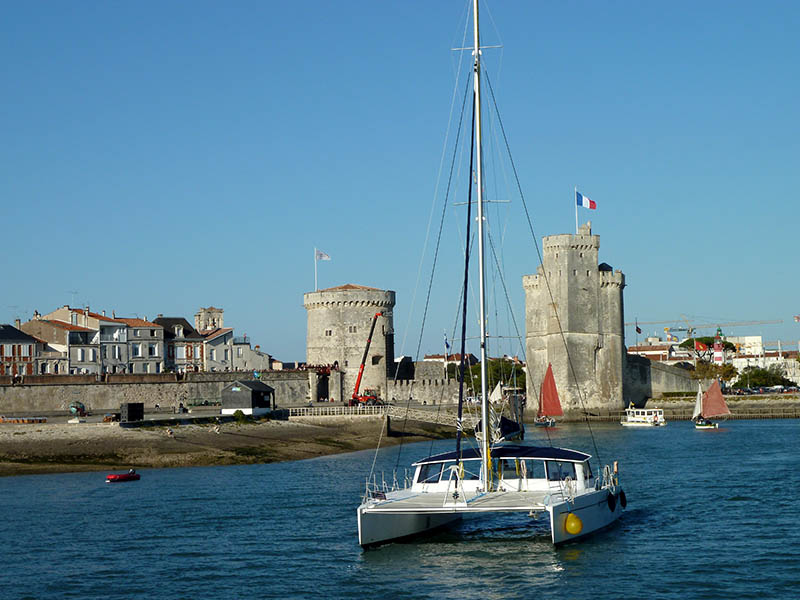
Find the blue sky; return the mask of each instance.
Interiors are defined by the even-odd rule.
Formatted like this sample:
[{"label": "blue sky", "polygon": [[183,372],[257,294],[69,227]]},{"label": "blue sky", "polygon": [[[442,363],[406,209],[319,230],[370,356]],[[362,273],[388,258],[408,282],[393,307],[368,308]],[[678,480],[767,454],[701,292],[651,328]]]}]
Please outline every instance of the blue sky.
[{"label": "blue sky", "polygon": [[[72,303],[127,316],[192,316],[201,305],[225,308],[225,322],[282,360],[304,360],[306,328],[303,294],[314,288],[314,246],[333,257],[319,264],[319,288],[351,283],[396,290],[397,353],[415,354],[430,257],[421,257],[430,213],[437,228],[444,179],[438,178],[458,63],[469,56],[450,49],[461,45],[467,1],[327,2],[3,3],[0,24],[0,51],[4,57],[0,160],[4,261],[0,323]],[[793,2],[576,2],[489,2],[483,12],[483,44],[503,46],[483,52],[537,236],[574,232],[574,186],[599,203],[597,211],[581,211],[601,239],[601,259],[626,273],[626,321],[678,320],[686,314],[696,323],[783,319],[783,324],[730,329],[728,334],[763,334],[767,339],[800,340],[797,252],[798,128],[800,4]],[[506,236],[503,253],[511,303],[522,309],[521,275],[534,272],[538,263],[514,201],[497,209]],[[454,317],[450,291],[433,298],[420,351],[436,352]],[[459,286],[459,242],[447,237],[441,257],[446,285]],[[448,208],[448,224],[459,222],[459,208]]]}]

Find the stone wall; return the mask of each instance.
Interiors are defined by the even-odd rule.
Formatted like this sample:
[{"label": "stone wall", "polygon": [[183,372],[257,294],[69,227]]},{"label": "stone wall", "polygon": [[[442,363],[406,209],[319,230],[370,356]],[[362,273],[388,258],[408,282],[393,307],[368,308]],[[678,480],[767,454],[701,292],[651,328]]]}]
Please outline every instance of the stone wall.
[{"label": "stone wall", "polygon": [[686,369],[669,365],[665,365],[637,355],[627,354],[625,370],[623,375],[624,385],[624,394],[626,403],[632,402],[637,406],[644,406],[648,399],[657,398],[668,392],[681,392],[694,393],[697,388],[697,381],[691,378],[691,372]]},{"label": "stone wall", "polygon": [[[219,401],[221,389],[232,381],[252,379],[252,373],[246,372],[233,373],[188,373],[185,380],[169,382],[121,382],[118,378],[139,379],[143,376],[115,376],[116,382],[81,381],[81,377],[50,377],[57,380],[48,382],[31,380],[41,378],[27,378],[22,385],[0,385],[0,415],[49,415],[67,412],[71,401],[81,401],[91,413],[116,412],[124,402],[144,402],[146,410],[152,410],[157,403],[163,411],[182,405],[186,406]],[[309,397],[309,373],[305,371],[271,371],[261,373],[260,380],[274,388],[276,402],[279,407],[306,405]]]},{"label": "stone wall", "polygon": [[388,400],[393,401],[397,404],[405,404],[410,395],[412,402],[429,405],[450,404],[458,404],[459,381],[453,379],[445,380],[441,378],[427,379],[418,378],[414,380],[406,380],[390,381]]}]

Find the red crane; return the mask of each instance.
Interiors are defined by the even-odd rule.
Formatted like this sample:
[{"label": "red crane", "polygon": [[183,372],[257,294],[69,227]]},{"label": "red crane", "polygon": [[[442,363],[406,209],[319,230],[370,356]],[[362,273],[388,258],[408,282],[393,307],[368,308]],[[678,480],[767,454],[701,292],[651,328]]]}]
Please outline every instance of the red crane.
[{"label": "red crane", "polygon": [[365,364],[378,317],[383,316],[384,312],[377,312],[373,317],[370,330],[366,344],[365,350],[361,361],[355,386],[349,405],[354,406],[361,404],[377,404],[379,401],[375,394],[371,393],[359,396],[359,392]]}]

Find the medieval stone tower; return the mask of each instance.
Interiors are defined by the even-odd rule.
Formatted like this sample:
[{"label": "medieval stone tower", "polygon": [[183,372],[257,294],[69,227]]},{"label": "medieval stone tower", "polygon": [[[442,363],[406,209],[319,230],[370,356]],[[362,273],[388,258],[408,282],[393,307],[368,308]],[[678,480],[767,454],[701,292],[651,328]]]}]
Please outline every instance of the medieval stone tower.
[{"label": "medieval stone tower", "polygon": [[539,388],[547,367],[551,362],[562,405],[565,411],[582,410],[581,398],[586,409],[606,408],[613,409],[623,408],[624,326],[623,289],[625,285],[625,275],[604,263],[598,265],[599,236],[591,234],[591,222],[581,226],[577,235],[568,234],[548,236],[543,239],[543,264],[538,267],[537,274],[523,276],[523,284],[526,295],[526,357],[528,369],[527,387],[528,405],[533,410],[537,404]]},{"label": "medieval stone tower", "polygon": [[304,294],[304,305],[308,313],[307,328],[307,362],[309,366],[332,365],[337,364],[342,374],[341,385],[332,385],[328,395],[337,401],[349,399],[352,395],[373,319],[376,313],[383,312],[376,322],[361,384],[361,394],[366,389],[378,390],[380,398],[387,399],[387,376],[394,363],[394,333],[392,312],[395,304],[395,292],[351,284]]}]

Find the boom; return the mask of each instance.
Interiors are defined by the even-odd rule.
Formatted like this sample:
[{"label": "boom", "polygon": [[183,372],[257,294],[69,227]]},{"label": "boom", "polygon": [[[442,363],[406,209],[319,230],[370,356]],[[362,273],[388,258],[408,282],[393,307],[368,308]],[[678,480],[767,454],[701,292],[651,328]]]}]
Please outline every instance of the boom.
[{"label": "boom", "polygon": [[354,391],[352,395],[352,400],[359,400],[359,392],[365,364],[370,346],[372,337],[375,329],[377,318],[383,316],[384,312],[379,312],[374,315],[363,356],[360,365]]}]

